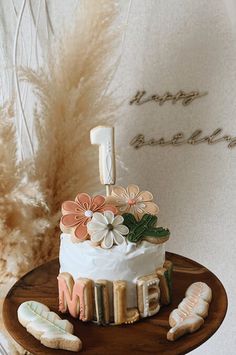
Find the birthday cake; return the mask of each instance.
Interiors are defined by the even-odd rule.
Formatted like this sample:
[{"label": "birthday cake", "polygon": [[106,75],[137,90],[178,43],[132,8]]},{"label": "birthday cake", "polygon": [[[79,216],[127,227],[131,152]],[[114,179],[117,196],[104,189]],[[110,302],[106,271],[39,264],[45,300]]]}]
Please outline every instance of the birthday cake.
[{"label": "birthday cake", "polygon": [[91,196],[86,193],[80,192],[73,201],[66,201],[62,203],[62,216],[60,222],[61,234],[60,239],[60,272],[58,276],[59,302],[59,310],[64,313],[68,311],[74,317],[84,321],[93,321],[103,325],[114,324],[132,323],[142,318],[155,315],[162,305],[169,304],[171,300],[171,278],[172,266],[170,262],[165,260],[165,243],[168,239],[170,234],[169,229],[157,226],[159,208],[153,200],[153,196],[150,192],[141,190],[137,185],[131,184],[126,188],[119,186],[113,186],[115,181],[114,146],[114,129],[109,127],[96,127],[91,132],[91,143],[99,145],[99,163],[101,184],[106,185],[106,196],[100,195]]}]

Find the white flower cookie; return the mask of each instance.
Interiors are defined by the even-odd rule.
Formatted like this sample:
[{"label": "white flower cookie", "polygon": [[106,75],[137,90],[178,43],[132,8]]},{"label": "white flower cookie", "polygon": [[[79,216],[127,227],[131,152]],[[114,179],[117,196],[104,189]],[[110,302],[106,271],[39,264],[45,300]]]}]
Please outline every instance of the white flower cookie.
[{"label": "white flower cookie", "polygon": [[113,212],[109,211],[105,211],[103,214],[98,212],[93,214],[92,220],[87,224],[88,231],[90,235],[92,242],[97,245],[101,245],[102,248],[106,249],[110,249],[114,244],[118,245],[122,244],[125,240],[124,235],[128,235],[129,231],[128,227],[122,224],[125,219],[119,215],[115,216]]}]

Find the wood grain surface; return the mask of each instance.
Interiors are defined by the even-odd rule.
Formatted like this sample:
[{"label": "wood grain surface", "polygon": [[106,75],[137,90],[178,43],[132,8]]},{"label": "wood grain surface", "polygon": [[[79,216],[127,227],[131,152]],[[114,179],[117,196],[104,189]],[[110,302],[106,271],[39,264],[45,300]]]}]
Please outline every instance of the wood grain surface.
[{"label": "wood grain surface", "polygon": [[[173,297],[173,303],[169,306],[163,307],[157,315],[140,321],[132,325],[112,326],[102,327],[92,323],[84,323],[71,317],[70,315],[60,314],[61,318],[65,318],[74,324],[75,334],[83,341],[83,349],[81,354],[85,353],[89,355],[148,354],[170,354],[174,355],[185,354],[199,346],[210,338],[219,327],[224,319],[227,309],[227,296],[223,286],[217,277],[207,269],[201,265],[191,260],[176,254],[167,253],[166,258],[172,260],[174,264]],[[6,297],[3,307],[3,315],[5,326],[12,337],[22,346],[33,354],[47,355],[45,354],[65,355],[72,354],[72,352],[46,348],[37,340],[26,331],[17,320],[17,308],[23,302],[29,300],[36,300],[45,304],[54,312],[58,312],[58,301],[57,278],[59,267],[58,258],[37,268],[28,273],[19,280],[11,289]],[[209,315],[201,329],[193,334],[184,336],[175,342],[170,342],[166,340],[166,335],[169,329],[168,318],[171,311],[179,304],[183,297],[188,286],[192,283],[197,281],[201,281],[205,282],[212,288],[213,294],[213,299],[210,306]]]}]

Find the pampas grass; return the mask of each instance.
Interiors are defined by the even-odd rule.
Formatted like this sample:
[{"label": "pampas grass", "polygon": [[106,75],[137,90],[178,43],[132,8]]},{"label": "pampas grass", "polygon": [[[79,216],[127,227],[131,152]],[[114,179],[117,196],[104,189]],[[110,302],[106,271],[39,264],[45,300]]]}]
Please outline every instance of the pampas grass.
[{"label": "pampas grass", "polygon": [[43,234],[50,224],[50,221],[45,217],[47,213],[47,208],[42,194],[39,189],[39,183],[30,181],[24,171],[25,165],[17,162],[17,153],[16,140],[13,117],[12,105],[6,105],[0,109],[0,140],[1,144],[0,155],[0,247],[1,251],[0,266],[0,284],[5,279],[14,280],[31,266],[31,261],[34,260],[34,264],[40,261],[39,247],[44,237]]},{"label": "pampas grass", "polygon": [[34,86],[40,105],[35,113],[36,129],[39,148],[35,161],[35,176],[39,178],[42,189],[46,194],[51,213],[57,212],[63,200],[73,199],[79,191],[95,192],[99,189],[98,168],[98,153],[96,147],[92,147],[89,141],[89,132],[91,128],[99,124],[113,121],[114,104],[111,97],[104,93],[112,74],[112,67],[109,63],[111,55],[111,49],[114,45],[116,35],[111,30],[116,11],[113,1],[84,0],[80,2],[79,14],[71,31],[61,37],[59,49],[53,49],[50,55],[47,71],[43,70],[36,72],[29,70],[23,70],[23,78],[28,81]]}]

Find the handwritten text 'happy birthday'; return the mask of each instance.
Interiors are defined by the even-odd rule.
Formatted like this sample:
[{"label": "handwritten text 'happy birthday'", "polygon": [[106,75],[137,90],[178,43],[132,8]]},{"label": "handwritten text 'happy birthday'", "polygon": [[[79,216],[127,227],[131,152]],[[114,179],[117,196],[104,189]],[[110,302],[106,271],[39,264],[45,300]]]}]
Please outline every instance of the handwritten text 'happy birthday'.
[{"label": "handwritten text 'happy birthday'", "polygon": [[202,143],[206,143],[210,145],[216,144],[222,142],[226,142],[228,148],[232,148],[236,147],[236,138],[229,135],[218,136],[222,134],[222,128],[218,128],[210,135],[208,135],[201,138],[202,130],[199,129],[194,131],[187,139],[183,133],[178,133],[173,136],[169,141],[164,138],[156,139],[152,138],[147,140],[143,134],[138,134],[130,141],[130,145],[137,149],[138,149],[144,146],[156,146],[158,145],[163,147],[169,145],[178,146],[186,144],[195,145]]},{"label": "handwritten text 'happy birthday'", "polygon": [[198,90],[192,91],[187,93],[182,90],[178,91],[175,95],[169,92],[164,93],[163,95],[155,94],[148,96],[146,96],[146,91],[140,91],[138,90],[134,97],[130,100],[130,105],[142,105],[149,102],[153,102],[157,103],[161,106],[165,103],[169,101],[173,104],[175,104],[180,101],[180,103],[181,101],[183,106],[187,106],[192,103],[195,99],[203,97],[203,96],[207,95],[207,92],[199,92]]}]

